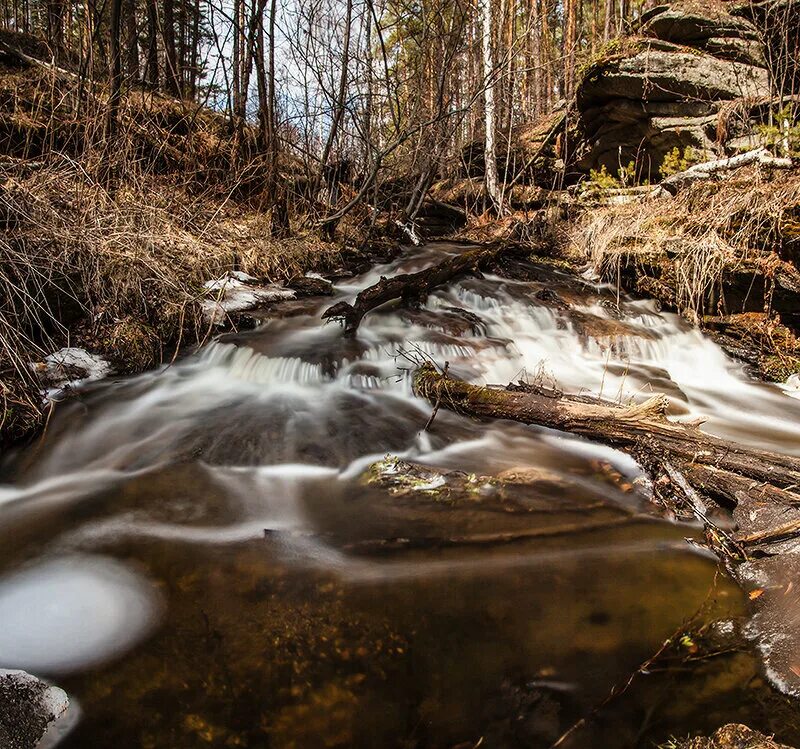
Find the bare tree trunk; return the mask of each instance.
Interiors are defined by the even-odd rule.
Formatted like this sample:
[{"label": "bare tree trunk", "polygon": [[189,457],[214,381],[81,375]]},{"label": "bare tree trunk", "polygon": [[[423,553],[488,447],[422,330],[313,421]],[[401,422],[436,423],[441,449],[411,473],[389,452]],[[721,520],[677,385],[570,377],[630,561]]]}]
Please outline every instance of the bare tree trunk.
[{"label": "bare tree trunk", "polygon": [[[334,106],[334,110],[331,124],[320,161],[320,170],[312,185],[311,199],[313,200],[319,188],[321,179],[334,145],[344,116],[350,54],[350,41],[352,18],[353,0],[347,0],[341,67],[337,97]],[[326,231],[330,232],[330,226]]]},{"label": "bare tree trunk", "polygon": [[187,90],[186,70],[188,66],[188,27],[187,5],[190,0],[179,0],[178,13],[177,61],[178,59],[177,74],[181,95],[184,96]]},{"label": "bare tree trunk", "polygon": [[278,132],[275,51],[276,18],[277,12],[277,0],[271,0],[269,15],[269,30],[266,101],[267,116],[270,181],[270,192],[273,203],[271,217],[271,229],[273,237],[279,238],[287,236],[290,230],[287,191],[280,183],[278,158],[280,146]]},{"label": "bare tree trunk", "polygon": [[270,121],[270,108],[266,68],[266,52],[264,35],[263,8],[259,6],[255,29],[255,56],[256,82],[259,102],[258,117],[259,122],[258,139],[258,145],[261,152],[265,154],[269,152],[272,129]]},{"label": "bare tree trunk", "polygon": [[361,291],[352,304],[345,302],[338,302],[327,309],[322,315],[323,319],[341,320],[344,324],[344,336],[354,337],[361,322],[366,314],[389,301],[395,299],[417,303],[423,301],[435,289],[451,281],[455,278],[485,269],[502,254],[516,249],[508,244],[495,244],[477,248],[449,257],[438,264],[414,273],[397,275],[389,278],[381,278],[379,282]]},{"label": "bare tree trunk", "polygon": [[158,54],[158,17],[157,0],[146,0],[147,28],[148,42],[147,40],[146,70],[145,81],[154,89],[158,88],[160,80]]},{"label": "bare tree trunk", "polygon": [[138,37],[138,29],[135,0],[127,0],[124,6],[126,30],[127,62],[127,76],[133,81],[138,81],[140,77],[139,50]]},{"label": "bare tree trunk", "polygon": [[110,91],[108,105],[107,134],[109,140],[113,140],[116,134],[118,122],[118,113],[121,94],[122,79],[121,22],[123,0],[112,0],[110,20]]},{"label": "bare tree trunk", "polygon": [[[440,373],[430,364],[423,364],[414,375],[414,389],[417,394],[461,414],[479,418],[506,419],[545,426],[596,440],[630,452],[643,464],[650,463],[657,469],[673,467],[686,476],[698,491],[735,505],[761,482],[757,489],[789,505],[798,503],[798,494],[790,494],[800,482],[800,458],[773,453],[732,443],[703,432],[697,426],[671,422],[664,417],[669,402],[664,395],[656,395],[643,403],[627,407],[577,396],[570,396],[524,385],[497,387],[475,386]],[[660,482],[654,481],[654,490]]]},{"label": "bare tree trunk", "polygon": [[496,116],[494,95],[495,91],[494,70],[492,55],[492,0],[483,0],[482,15],[482,54],[484,86],[484,117],[485,131],[484,146],[485,180],[487,192],[494,206],[498,213],[502,212],[502,198],[499,187],[495,138],[495,122]]},{"label": "bare tree trunk", "polygon": [[62,59],[64,48],[64,20],[65,4],[64,0],[48,0],[46,8],[47,14],[47,40],[50,45],[56,60]]},{"label": "bare tree trunk", "polygon": [[194,99],[196,95],[197,85],[199,70],[200,43],[200,25],[201,13],[200,0],[195,0],[193,7],[191,50],[189,78],[189,97]]},{"label": "bare tree trunk", "polygon": [[532,48],[529,66],[533,68],[532,76],[534,97],[534,116],[540,116],[544,109],[542,101],[542,77],[541,73],[542,67],[541,63],[542,25],[540,11],[540,0],[531,0],[530,4],[531,12],[531,38]]},{"label": "bare tree trunk", "polygon": [[606,0],[605,7],[604,32],[604,42],[608,42],[614,32],[614,0]]},{"label": "bare tree trunk", "polygon": [[564,93],[567,98],[571,97],[574,91],[574,86],[576,59],[576,50],[577,10],[578,0],[566,0],[566,12],[564,42],[565,65],[564,74]]},{"label": "bare tree trunk", "polygon": [[162,31],[165,54],[165,73],[167,89],[174,96],[179,97],[181,93],[175,35],[174,0],[164,0],[164,4],[163,27]]}]

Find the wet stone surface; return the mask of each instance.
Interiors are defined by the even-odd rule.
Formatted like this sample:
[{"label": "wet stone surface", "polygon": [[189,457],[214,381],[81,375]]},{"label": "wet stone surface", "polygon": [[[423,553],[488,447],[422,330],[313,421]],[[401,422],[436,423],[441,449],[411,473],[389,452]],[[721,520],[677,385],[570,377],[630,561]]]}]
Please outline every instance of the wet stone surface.
[{"label": "wet stone surface", "polygon": [[22,671],[12,671],[0,669],[0,745],[6,749],[34,749],[46,732],[49,725],[66,711],[69,701],[63,690],[53,687]]}]

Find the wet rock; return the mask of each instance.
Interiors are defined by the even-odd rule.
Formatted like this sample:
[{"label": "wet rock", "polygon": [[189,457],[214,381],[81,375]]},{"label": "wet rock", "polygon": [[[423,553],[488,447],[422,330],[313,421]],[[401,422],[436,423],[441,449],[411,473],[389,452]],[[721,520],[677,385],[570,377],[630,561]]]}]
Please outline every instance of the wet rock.
[{"label": "wet rock", "polygon": [[[413,549],[503,545],[511,543],[541,542],[549,537],[628,522],[630,510],[620,502],[631,486],[623,488],[617,479],[590,462],[570,468],[568,475],[543,468],[523,466],[492,476],[467,473],[415,464],[390,455],[371,466],[361,477],[360,482],[369,499],[361,519],[363,526],[356,534],[338,538],[337,542],[350,553],[362,554],[389,553],[405,549]],[[367,523],[367,513],[374,518],[374,524]]]},{"label": "wet rock", "polygon": [[656,336],[653,331],[643,327],[636,326],[618,319],[600,316],[577,310],[571,310],[569,318],[579,335],[599,339],[611,339],[627,337],[632,337],[653,340]]},{"label": "wet rock", "polygon": [[512,484],[533,484],[539,481],[558,481],[557,475],[552,472],[542,468],[527,466],[522,467],[507,469],[497,474],[497,479],[504,482]]},{"label": "wet rock", "polygon": [[0,669],[0,745],[5,749],[34,749],[47,731],[49,725],[66,712],[70,700],[62,689],[49,685],[24,671]]},{"label": "wet rock", "polygon": [[296,298],[296,291],[275,284],[263,285],[255,278],[239,271],[232,271],[216,279],[205,283],[204,287],[207,298],[202,301],[204,316],[209,323],[219,327],[232,323],[248,324],[247,318],[240,313],[257,308],[265,303]]},{"label": "wet rock", "polygon": [[[487,707],[489,718],[485,733],[487,746],[550,746],[563,733],[564,727],[578,719],[579,714],[568,686],[542,679],[522,684],[505,681],[495,695],[490,698]],[[469,742],[464,748],[476,746],[474,742]]]},{"label": "wet rock", "polygon": [[569,309],[569,305],[551,288],[546,287],[537,291],[534,296],[538,301],[542,302],[548,306],[559,309]]},{"label": "wet rock", "polygon": [[723,316],[706,316],[703,321],[704,326],[710,332],[713,339],[735,357],[750,364],[760,376],[768,380],[783,381],[800,369],[800,341],[788,327],[782,324],[780,316],[759,312],[750,312]]},{"label": "wet rock", "polygon": [[781,692],[792,697],[800,697],[800,593],[800,551],[795,540],[795,551],[790,551],[785,547],[769,551],[778,553],[774,556],[754,557],[738,566],[735,571],[736,578],[747,591],[754,613],[744,629],[744,634],[753,644],[762,662],[765,676],[772,685]]},{"label": "wet rock", "polygon": [[778,743],[761,733],[753,730],[742,724],[729,724],[719,729],[710,737],[689,739],[668,744],[675,749],[793,749],[786,745]]},{"label": "wet rock", "polygon": [[467,310],[457,307],[448,306],[437,310],[416,310],[405,308],[399,311],[400,317],[406,322],[424,327],[438,329],[450,336],[459,337],[484,334],[486,329],[485,324],[479,316]]},{"label": "wet rock", "polygon": [[298,297],[324,296],[329,296],[333,294],[333,286],[331,282],[319,276],[311,275],[306,275],[302,276],[296,276],[289,280],[286,285],[288,289],[294,290]]}]

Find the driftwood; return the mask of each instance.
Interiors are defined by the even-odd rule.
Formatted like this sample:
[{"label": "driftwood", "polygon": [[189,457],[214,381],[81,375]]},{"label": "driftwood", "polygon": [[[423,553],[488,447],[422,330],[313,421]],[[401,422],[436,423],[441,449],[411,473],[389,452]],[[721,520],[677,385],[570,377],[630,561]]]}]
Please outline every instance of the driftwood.
[{"label": "driftwood", "polygon": [[350,337],[354,336],[364,316],[372,310],[394,299],[400,299],[407,303],[420,303],[435,289],[459,276],[480,271],[513,246],[506,243],[468,250],[446,259],[438,264],[415,273],[398,275],[390,278],[382,277],[379,282],[361,291],[353,303],[340,302],[327,309],[322,315],[323,319],[334,319],[343,320],[345,327],[345,336]]},{"label": "driftwood", "polygon": [[[415,372],[414,385],[416,393],[441,406],[472,417],[506,419],[558,429],[608,444],[631,453],[651,475],[655,493],[663,492],[666,488],[684,500],[690,511],[705,522],[697,494],[709,497],[727,507],[735,506],[745,497],[754,497],[780,505],[795,506],[800,502],[800,494],[795,492],[800,484],[800,458],[760,450],[732,443],[701,431],[698,425],[672,422],[665,417],[667,402],[665,396],[655,396],[641,404],[628,407],[533,388],[514,386],[507,388],[474,386],[439,373],[431,364],[425,364]],[[752,543],[745,528],[741,538]]]}]

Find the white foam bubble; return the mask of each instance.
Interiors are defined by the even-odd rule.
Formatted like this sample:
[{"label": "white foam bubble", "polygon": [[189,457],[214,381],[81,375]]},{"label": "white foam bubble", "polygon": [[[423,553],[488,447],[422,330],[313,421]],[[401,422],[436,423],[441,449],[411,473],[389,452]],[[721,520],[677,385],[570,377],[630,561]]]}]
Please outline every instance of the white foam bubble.
[{"label": "white foam bubble", "polygon": [[155,623],[160,606],[156,591],[145,579],[117,561],[101,557],[77,555],[46,560],[0,579],[0,664],[44,674],[80,671],[108,660],[124,652],[147,634]]}]

